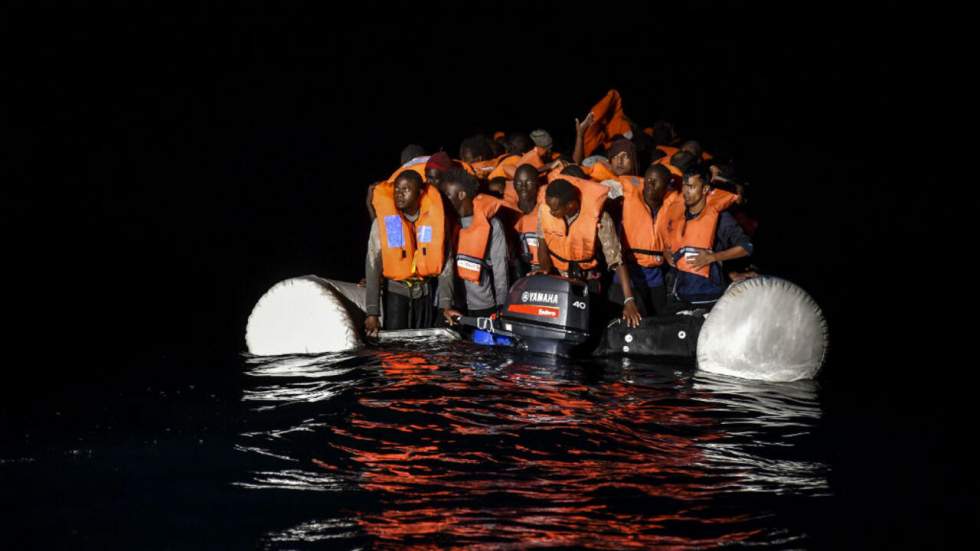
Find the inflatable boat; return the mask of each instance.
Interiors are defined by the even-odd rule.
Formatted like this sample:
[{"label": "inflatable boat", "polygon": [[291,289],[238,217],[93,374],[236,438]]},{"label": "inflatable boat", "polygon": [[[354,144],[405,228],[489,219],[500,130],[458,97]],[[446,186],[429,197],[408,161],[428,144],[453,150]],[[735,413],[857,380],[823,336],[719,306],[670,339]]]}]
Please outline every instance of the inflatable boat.
[{"label": "inflatable boat", "polygon": [[[778,381],[790,381],[814,378],[825,360],[828,340],[827,324],[818,305],[805,291],[784,279],[762,276],[732,284],[709,313],[699,310],[643,318],[639,326],[631,329],[620,318],[597,328],[591,317],[593,300],[586,285],[578,280],[546,275],[536,275],[520,279],[512,285],[505,307],[494,317],[459,317],[459,332],[445,328],[380,332],[378,343],[407,338],[430,337],[448,341],[460,339],[460,333],[479,343],[509,348],[515,352],[561,356],[621,356],[689,361],[702,370],[745,378]],[[245,338],[249,353],[256,355],[317,354],[357,349],[364,346],[365,287],[309,275],[278,282],[258,300],[249,318]]]}]

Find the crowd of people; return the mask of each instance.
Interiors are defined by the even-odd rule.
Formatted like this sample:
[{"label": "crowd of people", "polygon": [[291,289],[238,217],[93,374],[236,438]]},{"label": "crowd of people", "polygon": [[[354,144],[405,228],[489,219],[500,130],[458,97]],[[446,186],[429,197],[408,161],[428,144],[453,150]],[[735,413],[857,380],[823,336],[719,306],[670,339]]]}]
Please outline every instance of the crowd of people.
[{"label": "crowd of people", "polygon": [[381,327],[382,303],[384,329],[422,328],[454,323],[460,315],[491,317],[505,305],[510,284],[530,274],[554,274],[585,281],[592,297],[594,316],[620,315],[629,326],[637,327],[642,317],[698,309],[709,310],[731,281],[757,275],[744,259],[752,254],[756,221],[743,209],[745,185],[735,176],[732,161],[711,156],[696,140],[682,141],[670,123],[662,121],[642,130],[625,116],[618,91],[612,90],[581,120],[574,120],[576,142],[571,153],[555,151],[552,136],[545,130],[470,136],[462,141],[456,160],[443,151],[428,155],[421,146],[410,145],[401,152],[401,166],[387,179],[369,186],[366,205],[372,220],[365,263],[366,333],[374,336]]}]

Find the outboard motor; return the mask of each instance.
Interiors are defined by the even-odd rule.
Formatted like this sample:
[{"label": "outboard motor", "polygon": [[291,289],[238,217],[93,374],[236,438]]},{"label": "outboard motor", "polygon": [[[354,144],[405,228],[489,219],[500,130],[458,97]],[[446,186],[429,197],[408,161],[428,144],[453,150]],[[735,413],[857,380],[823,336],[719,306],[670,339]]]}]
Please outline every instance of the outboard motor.
[{"label": "outboard motor", "polygon": [[572,355],[574,349],[589,340],[590,300],[587,284],[578,280],[548,275],[535,275],[519,279],[510,289],[507,303],[501,315],[496,319],[487,318],[461,317],[459,323],[498,335],[515,339],[517,348],[535,353],[564,356]]}]

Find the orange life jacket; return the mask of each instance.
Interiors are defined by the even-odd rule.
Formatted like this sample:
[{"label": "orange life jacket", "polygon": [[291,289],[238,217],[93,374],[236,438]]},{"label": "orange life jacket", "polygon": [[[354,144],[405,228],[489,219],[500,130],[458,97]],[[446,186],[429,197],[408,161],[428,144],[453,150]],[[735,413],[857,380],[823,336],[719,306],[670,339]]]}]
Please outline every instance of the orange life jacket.
[{"label": "orange life jacket", "polygon": [[512,179],[508,179],[505,184],[503,195],[503,200],[508,203],[516,205],[518,201],[518,196],[515,188]]},{"label": "orange life jacket", "polygon": [[490,175],[503,159],[506,155],[504,155],[485,161],[477,161],[471,164],[477,178],[483,180],[488,180]]},{"label": "orange life jacket", "polygon": [[[538,211],[536,207],[531,213],[523,214],[518,220],[514,227],[517,233],[520,244],[520,256],[530,265],[532,270],[538,269],[540,265],[538,258],[538,244],[537,229]],[[541,202],[537,203],[540,207]]]},{"label": "orange life jacket", "polygon": [[[517,194],[516,189],[512,182],[509,182],[507,192],[506,190],[504,196],[501,200],[504,206],[522,214],[519,207],[519,198]],[[536,200],[537,205],[545,200],[545,195],[548,181],[542,183],[539,179],[539,185]],[[537,211],[536,206],[534,212]]]},{"label": "orange life jacket", "polygon": [[661,244],[666,244],[667,234],[667,221],[669,216],[667,214],[670,210],[673,203],[679,203],[683,205],[683,194],[679,191],[673,190],[669,190],[664,197],[662,204],[658,212],[658,215],[654,222],[654,229]]},{"label": "orange life jacket", "polygon": [[683,176],[683,171],[670,163],[670,160],[673,155],[679,151],[679,148],[661,145],[656,148],[667,154],[653,162],[656,164],[664,165],[670,172],[673,178],[677,181]]},{"label": "orange life jacket", "polygon": [[421,199],[419,215],[414,223],[408,221],[396,207],[394,201],[394,183],[386,182],[375,187],[372,201],[377,217],[382,254],[383,276],[388,279],[400,281],[416,278],[436,276],[442,272],[445,256],[445,221],[441,196],[438,190],[433,186],[425,186]]},{"label": "orange life jacket", "polygon": [[540,171],[544,168],[546,162],[551,162],[552,159],[546,159],[547,149],[536,146],[521,156],[520,160],[514,168],[515,172],[518,167],[524,164],[530,164]]},{"label": "orange life jacket", "polygon": [[494,169],[488,174],[488,179],[494,179],[499,177],[503,177],[512,181],[514,173],[519,165],[521,156],[514,154],[504,154]]},{"label": "orange life jacket", "polygon": [[461,160],[453,159],[453,163],[457,163],[467,172],[471,175],[475,177],[479,177],[480,175],[475,168],[471,164]]},{"label": "orange life jacket", "polygon": [[[418,173],[422,178],[423,182],[427,180],[425,168],[430,156],[420,156],[412,159],[401,166],[389,177],[388,182],[393,183],[397,176],[404,170],[409,169]],[[470,174],[480,178],[479,172],[470,164],[460,160],[452,160],[453,163],[457,163]]]},{"label": "orange life jacket", "polygon": [[[726,210],[738,201],[740,196],[725,190],[717,188],[712,188],[708,193],[708,197],[707,202],[720,212]],[[665,207],[674,202],[684,203],[682,191],[671,190],[664,196],[663,205]]]},{"label": "orange life jacket", "polygon": [[602,181],[608,179],[617,179],[616,175],[613,171],[611,166],[606,161],[599,160],[590,167],[582,167],[585,172],[595,181]]},{"label": "orange life jacket", "polygon": [[737,201],[738,195],[719,189],[711,189],[704,208],[695,219],[686,220],[686,209],[681,192],[673,192],[669,202],[666,197],[661,210],[662,214],[657,219],[656,229],[664,243],[671,249],[678,270],[696,274],[708,278],[710,271],[710,264],[696,270],[687,265],[685,253],[693,252],[697,249],[712,249],[714,243],[718,220],[721,213]]},{"label": "orange life jacket", "polygon": [[550,210],[544,201],[538,208],[541,221],[542,231],[554,264],[560,271],[567,272],[571,262],[576,262],[582,270],[592,269],[598,265],[595,253],[597,230],[603,207],[609,191],[607,187],[591,181],[564,175],[560,179],[565,179],[579,189],[581,195],[579,215],[570,226],[562,219],[554,217],[550,214]]},{"label": "orange life jacket", "polygon": [[387,182],[393,184],[397,176],[404,170],[409,169],[414,171],[422,177],[423,183],[426,179],[425,166],[431,156],[419,156],[421,157],[416,157],[408,161],[395,170],[388,179]]},{"label": "orange life jacket", "polygon": [[613,137],[617,135],[628,135],[631,130],[629,119],[624,114],[620,95],[617,90],[612,89],[591,110],[594,120],[593,124],[585,131],[583,138],[584,155],[588,156],[600,146],[608,148]]},{"label": "orange life jacket", "polygon": [[517,204],[517,195],[513,183],[514,178],[517,168],[525,164],[530,164],[540,171],[546,166],[541,156],[542,152],[541,148],[536,146],[521,156],[512,155],[497,167],[501,169],[499,173],[495,170],[490,177],[504,176],[506,180],[504,192],[504,200],[513,204]]},{"label": "orange life jacket", "polygon": [[[661,164],[668,168],[673,175],[679,177],[684,174],[681,170],[670,163],[671,157],[681,149],[674,147],[661,145],[656,148],[667,154],[653,162],[656,164]],[[701,156],[701,161],[705,162],[712,159],[713,155],[704,151]]]},{"label": "orange life jacket", "polygon": [[[643,199],[643,189],[645,184],[643,180],[634,176],[622,176],[618,179],[622,184],[624,196],[622,219],[622,236],[624,259],[643,267],[655,267],[663,264],[663,257],[664,245],[662,237],[656,233],[654,218],[650,208]],[[664,216],[657,216],[658,221]]]},{"label": "orange life jacket", "polygon": [[488,243],[491,233],[490,219],[494,216],[501,205],[501,200],[485,194],[478,194],[473,200],[473,210],[472,221],[468,227],[459,229],[456,256],[456,271],[461,279],[479,283],[482,269],[486,264],[485,257]]},{"label": "orange life jacket", "polygon": [[556,179],[564,177],[561,172],[563,170],[559,168],[555,168],[548,172],[545,179],[546,183],[550,183]]},{"label": "orange life jacket", "polygon": [[535,206],[530,213],[526,214],[519,209],[515,192],[513,202],[506,199],[502,201],[502,206],[512,210],[518,217],[514,226],[520,245],[519,253],[525,261],[529,263],[536,270],[540,265],[537,254],[538,248],[537,227],[538,209],[545,200],[547,184],[539,185]]}]

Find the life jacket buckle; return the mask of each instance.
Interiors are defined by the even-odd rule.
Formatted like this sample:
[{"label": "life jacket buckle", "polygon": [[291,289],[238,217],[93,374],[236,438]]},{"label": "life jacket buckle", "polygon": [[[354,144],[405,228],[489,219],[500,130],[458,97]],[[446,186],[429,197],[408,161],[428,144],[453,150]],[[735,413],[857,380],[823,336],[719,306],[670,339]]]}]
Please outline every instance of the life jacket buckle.
[{"label": "life jacket buckle", "polygon": [[409,291],[410,298],[415,299],[419,298],[424,295],[424,279],[418,278],[410,278],[402,281]]}]

